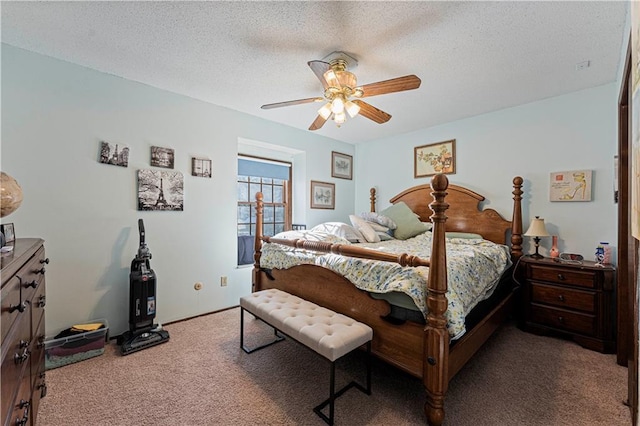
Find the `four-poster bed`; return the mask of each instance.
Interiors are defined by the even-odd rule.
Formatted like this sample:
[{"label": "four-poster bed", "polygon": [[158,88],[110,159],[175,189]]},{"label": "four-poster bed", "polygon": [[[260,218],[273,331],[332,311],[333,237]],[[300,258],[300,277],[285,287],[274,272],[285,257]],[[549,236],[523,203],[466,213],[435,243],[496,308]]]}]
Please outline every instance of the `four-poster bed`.
[{"label": "four-poster bed", "polygon": [[[513,179],[513,218],[509,222],[493,209],[478,210],[484,197],[466,188],[449,184],[446,175],[440,174],[433,177],[430,185],[422,185],[407,189],[390,200],[393,204],[403,202],[424,222],[432,221],[431,258],[422,258],[409,254],[398,255],[370,250],[354,244],[342,244],[296,239],[278,239],[262,235],[262,194],[257,194],[257,213],[253,281],[253,291],[276,288],[348,316],[373,328],[372,353],[384,361],[421,379],[426,389],[427,399],[425,411],[429,424],[440,425],[444,418],[444,399],[449,381],[455,375],[507,317],[513,308],[513,285],[492,300],[473,324],[467,324],[467,331],[452,344],[445,316],[447,308],[447,280],[446,233],[454,231],[479,234],[485,239],[498,244],[507,244],[510,233],[510,250],[513,263],[522,255],[522,222],[521,205],[523,180],[519,176]],[[343,276],[327,268],[311,264],[303,264],[285,269],[265,269],[260,266],[262,243],[275,243],[307,250],[394,263],[408,267],[428,267],[426,307],[428,311],[425,324],[413,321],[389,321],[391,307],[387,301],[372,298],[370,294],[357,288]],[[371,189],[371,211],[375,211],[375,191]],[[503,280],[510,281],[511,271],[504,273]]]}]

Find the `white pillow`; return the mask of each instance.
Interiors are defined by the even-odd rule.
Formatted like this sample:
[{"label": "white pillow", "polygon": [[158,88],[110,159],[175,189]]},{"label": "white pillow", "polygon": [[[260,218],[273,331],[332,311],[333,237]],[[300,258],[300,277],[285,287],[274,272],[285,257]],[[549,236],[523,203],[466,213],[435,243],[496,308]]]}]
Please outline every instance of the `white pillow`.
[{"label": "white pillow", "polygon": [[345,223],[339,222],[326,222],[315,226],[310,231],[317,231],[324,232],[344,238],[349,241],[353,243],[366,242],[365,237],[356,229],[352,226]]},{"label": "white pillow", "polygon": [[380,237],[376,232],[367,222],[367,221],[358,216],[354,215],[350,215],[349,218],[353,226],[363,235],[367,242],[380,242]]}]

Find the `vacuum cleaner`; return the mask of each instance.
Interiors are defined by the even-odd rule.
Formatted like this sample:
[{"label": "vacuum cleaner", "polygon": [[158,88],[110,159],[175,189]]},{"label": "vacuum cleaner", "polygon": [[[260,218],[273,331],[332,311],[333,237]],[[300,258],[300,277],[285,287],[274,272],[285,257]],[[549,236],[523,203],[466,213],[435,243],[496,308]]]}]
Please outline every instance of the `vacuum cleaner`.
[{"label": "vacuum cleaner", "polygon": [[169,333],[154,322],[156,311],[156,276],[150,265],[151,254],[145,242],[145,230],[143,220],[139,218],[138,223],[140,242],[138,251],[131,264],[130,281],[129,331],[122,334],[118,340],[122,355],[125,355],[169,341]]}]

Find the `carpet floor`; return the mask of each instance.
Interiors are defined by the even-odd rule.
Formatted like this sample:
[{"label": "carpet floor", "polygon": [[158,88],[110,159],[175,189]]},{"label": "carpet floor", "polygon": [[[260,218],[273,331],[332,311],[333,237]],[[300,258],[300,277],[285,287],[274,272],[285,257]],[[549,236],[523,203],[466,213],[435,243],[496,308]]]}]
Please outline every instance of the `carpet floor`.
[{"label": "carpet floor", "polygon": [[[170,334],[169,342],[122,357],[114,340],[107,343],[104,355],[47,371],[48,394],[41,402],[38,414],[38,426],[88,425],[325,425],[311,409],[328,397],[329,363],[322,357],[289,339],[249,355],[239,348],[240,310],[236,308],[165,326]],[[617,365],[615,355],[605,355],[585,349],[571,342],[522,332],[513,323],[506,323],[450,382],[445,404],[445,425],[475,426],[512,425],[614,425],[627,426],[631,424],[629,409],[623,404],[627,390],[627,369]],[[426,398],[420,381],[375,359],[373,363],[372,396],[352,388],[336,401],[335,425],[425,425],[423,408]],[[359,350],[338,360],[336,372],[336,388],[353,379],[364,381],[364,354]],[[245,343],[252,347],[273,337],[273,331],[247,314],[245,318]]]}]

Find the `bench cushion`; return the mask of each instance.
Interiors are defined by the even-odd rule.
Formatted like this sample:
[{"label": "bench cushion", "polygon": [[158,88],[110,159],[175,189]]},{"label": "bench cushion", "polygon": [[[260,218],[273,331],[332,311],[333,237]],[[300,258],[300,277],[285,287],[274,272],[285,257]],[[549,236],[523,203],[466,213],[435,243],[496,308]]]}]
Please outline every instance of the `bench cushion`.
[{"label": "bench cushion", "polygon": [[275,289],[267,289],[240,298],[240,306],[287,335],[332,361],[337,359],[371,340],[373,335],[372,329],[368,326],[344,315],[337,313],[285,292]]}]

